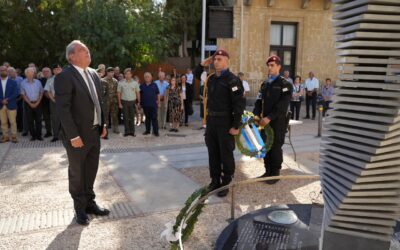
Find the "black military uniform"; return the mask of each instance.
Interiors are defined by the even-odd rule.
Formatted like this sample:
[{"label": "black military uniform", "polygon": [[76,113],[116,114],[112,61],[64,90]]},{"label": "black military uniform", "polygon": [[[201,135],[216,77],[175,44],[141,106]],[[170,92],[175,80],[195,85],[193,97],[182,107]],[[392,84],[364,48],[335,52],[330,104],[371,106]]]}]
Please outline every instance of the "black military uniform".
[{"label": "black military uniform", "polygon": [[[230,183],[233,177],[235,170],[235,163],[233,153],[235,146],[234,136],[228,133],[231,128],[238,128],[241,123],[241,119],[245,106],[245,100],[243,96],[243,86],[241,80],[227,69],[221,72],[220,77],[215,74],[209,76],[207,83],[207,114],[205,138],[206,145],[208,149],[210,176],[212,180],[209,186],[210,190],[213,190]],[[199,65],[194,69],[194,76],[200,80],[200,76],[203,71],[203,66]],[[227,52],[223,50],[223,55],[227,57]],[[219,193],[218,196],[225,196],[227,192],[224,195]],[[220,49],[216,54],[222,53]]]},{"label": "black military uniform", "polygon": [[[285,139],[285,134],[287,130],[287,113],[292,93],[293,87],[291,83],[285,80],[282,76],[278,75],[277,77],[271,77],[262,83],[255,105],[253,113],[261,118],[266,117],[270,118],[270,125],[273,129],[275,134],[274,141],[272,147],[264,158],[264,163],[266,171],[262,177],[273,176],[278,176],[280,173],[281,165],[283,161],[282,147]],[[275,56],[275,59],[268,58],[267,65],[272,60],[280,62],[279,58]],[[268,181],[267,183],[273,184],[277,181]]]}]

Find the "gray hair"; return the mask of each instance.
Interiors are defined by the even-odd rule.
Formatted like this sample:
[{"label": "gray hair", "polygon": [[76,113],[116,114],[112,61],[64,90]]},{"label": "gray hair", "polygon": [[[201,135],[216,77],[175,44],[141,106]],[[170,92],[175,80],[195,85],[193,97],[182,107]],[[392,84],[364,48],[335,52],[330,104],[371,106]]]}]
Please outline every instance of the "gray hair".
[{"label": "gray hair", "polygon": [[16,72],[15,68],[10,66],[9,68],[8,66],[8,71],[9,73],[14,72]]},{"label": "gray hair", "polygon": [[149,72],[145,72],[144,75],[144,77],[148,76],[152,77],[152,74]]},{"label": "gray hair", "polygon": [[74,53],[77,45],[81,45],[85,46],[86,45],[79,40],[74,40],[69,44],[67,45],[66,50],[66,59],[69,63],[70,61],[70,55]]},{"label": "gray hair", "polygon": [[26,76],[28,72],[28,71],[32,71],[35,75],[36,71],[37,70],[33,67],[30,67],[26,68],[24,72],[25,74]]}]

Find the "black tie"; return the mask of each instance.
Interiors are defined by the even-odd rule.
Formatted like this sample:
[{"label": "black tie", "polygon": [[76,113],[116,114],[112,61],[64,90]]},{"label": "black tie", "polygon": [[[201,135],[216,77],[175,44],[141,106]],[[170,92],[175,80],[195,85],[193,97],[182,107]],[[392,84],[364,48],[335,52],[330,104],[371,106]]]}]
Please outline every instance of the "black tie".
[{"label": "black tie", "polygon": [[89,75],[87,71],[88,70],[84,70],[86,78],[88,82],[90,93],[92,99],[94,104],[95,104],[95,107],[97,115],[97,119],[99,123],[100,126],[101,124],[101,108],[94,88],[94,84],[91,77]]}]

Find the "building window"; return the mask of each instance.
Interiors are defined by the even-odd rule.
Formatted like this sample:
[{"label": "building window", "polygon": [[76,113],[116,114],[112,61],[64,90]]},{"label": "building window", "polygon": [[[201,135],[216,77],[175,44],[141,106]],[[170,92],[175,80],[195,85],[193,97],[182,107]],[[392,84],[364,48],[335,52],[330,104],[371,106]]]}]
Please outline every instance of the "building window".
[{"label": "building window", "polygon": [[291,23],[281,23],[273,22],[270,27],[270,55],[276,55],[280,57],[282,61],[282,70],[289,70],[292,78],[295,74],[296,52],[296,44],[297,28],[297,24]]}]

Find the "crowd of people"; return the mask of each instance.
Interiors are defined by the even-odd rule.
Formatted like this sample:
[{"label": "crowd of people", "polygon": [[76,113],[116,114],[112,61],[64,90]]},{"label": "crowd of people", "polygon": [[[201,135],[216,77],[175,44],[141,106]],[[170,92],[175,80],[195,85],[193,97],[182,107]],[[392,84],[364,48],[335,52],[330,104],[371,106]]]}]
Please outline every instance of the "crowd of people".
[{"label": "crowd of people", "polygon": [[[134,128],[144,122],[146,129],[143,135],[152,134],[159,137],[159,129],[167,129],[171,132],[178,132],[180,126],[188,126],[190,116],[194,113],[193,108],[194,79],[192,71],[189,67],[186,73],[179,75],[174,67],[172,74],[167,74],[159,68],[157,74],[157,79],[153,80],[153,75],[147,71],[143,76],[144,81],[140,82],[139,78],[130,67],[122,71],[119,67],[107,67],[103,64],[99,64],[96,71],[101,79],[104,111],[107,126],[114,134],[120,134],[119,124],[124,124],[123,136],[136,136]],[[0,69],[2,82],[0,118],[1,119],[2,135],[0,142],[18,142],[17,131],[24,136],[31,136],[31,141],[52,137],[51,142],[59,141],[60,122],[57,115],[54,85],[54,77],[61,72],[63,67],[58,63],[50,67],[43,67],[40,72],[34,63],[30,63],[24,72],[13,67],[5,61]],[[327,78],[324,85],[320,90],[319,80],[315,77],[313,72],[309,72],[309,77],[303,82],[301,76],[296,76],[292,79],[289,71],[285,70],[283,74],[284,78],[293,85],[293,91],[290,103],[291,119],[299,120],[301,105],[305,100],[306,114],[305,119],[316,119],[317,102],[323,106],[323,116],[325,116],[333,97],[334,89],[331,79]],[[250,89],[244,73],[239,72],[238,77],[242,80],[245,97],[249,95]],[[200,115],[203,116],[203,85],[201,85],[199,94],[200,104]],[[204,83],[207,73],[204,68],[202,79]],[[45,133],[42,137],[42,125],[43,121],[45,126]]]},{"label": "crowd of people", "polygon": [[[99,64],[96,71],[101,79],[103,107],[107,127],[115,134],[120,134],[119,125],[124,124],[124,131],[123,136],[136,136],[134,128],[144,122],[146,129],[144,135],[152,134],[159,137],[159,129],[169,129],[169,132],[178,132],[180,126],[189,126],[189,118],[193,113],[193,91],[194,79],[192,71],[189,67],[186,74],[177,74],[175,68],[172,74],[167,74],[159,68],[157,74],[157,79],[153,80],[153,75],[149,72],[144,73],[142,83],[138,76],[133,74],[132,68],[126,68],[122,73],[119,67],[107,67],[103,64]],[[54,84],[55,76],[62,72],[62,67],[59,63],[50,67],[44,67],[39,71],[34,63],[30,63],[23,72],[11,66],[8,62],[4,62],[0,68],[2,84],[2,90],[0,115],[2,130],[1,142],[18,142],[18,131],[23,136],[30,136],[31,141],[52,137],[51,142],[59,141],[60,121],[57,114]],[[46,134],[42,135],[42,126],[44,122]],[[11,127],[11,134],[8,132]],[[104,139],[108,139],[107,135]]]},{"label": "crowd of people", "polygon": [[[302,102],[305,101],[306,103],[306,115],[303,119],[310,119],[315,120],[316,117],[317,103],[322,105],[323,109],[322,114],[325,118],[326,113],[330,108],[330,103],[332,103],[332,99],[334,92],[334,88],[332,84],[332,80],[330,78],[326,78],[325,83],[320,90],[320,85],[319,81],[315,76],[313,72],[309,72],[309,76],[303,83],[301,76],[297,75],[292,79],[288,70],[285,70],[283,76],[286,81],[290,82],[293,86],[293,91],[290,103],[291,119],[300,120],[300,111]],[[311,108],[311,116],[310,116],[310,106]]]}]

